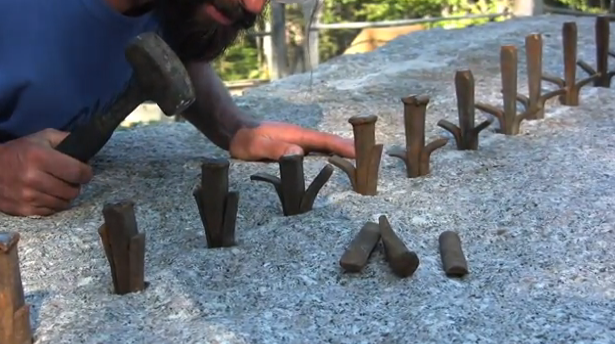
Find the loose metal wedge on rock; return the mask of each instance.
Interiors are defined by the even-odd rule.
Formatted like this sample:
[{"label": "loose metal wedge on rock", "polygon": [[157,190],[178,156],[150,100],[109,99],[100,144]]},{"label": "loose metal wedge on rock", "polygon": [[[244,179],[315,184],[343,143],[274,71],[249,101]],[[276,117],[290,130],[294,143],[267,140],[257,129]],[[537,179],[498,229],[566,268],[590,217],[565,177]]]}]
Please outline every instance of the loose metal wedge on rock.
[{"label": "loose metal wedge on rock", "polygon": [[382,242],[384,247],[385,257],[394,274],[401,278],[409,277],[416,271],[419,265],[420,261],[416,253],[409,250],[401,239],[392,228],[386,216],[384,215],[379,217],[379,225]]},{"label": "loose metal wedge on rock", "polygon": [[369,221],[368,221],[355,236],[341,258],[339,264],[345,271],[354,273],[359,272],[365,267],[370,257],[381,238],[380,233],[379,224]]},{"label": "loose metal wedge on rock", "polygon": [[446,275],[452,277],[462,277],[468,273],[468,265],[461,246],[461,240],[458,234],[452,231],[444,231],[439,237],[439,247],[443,269]]}]

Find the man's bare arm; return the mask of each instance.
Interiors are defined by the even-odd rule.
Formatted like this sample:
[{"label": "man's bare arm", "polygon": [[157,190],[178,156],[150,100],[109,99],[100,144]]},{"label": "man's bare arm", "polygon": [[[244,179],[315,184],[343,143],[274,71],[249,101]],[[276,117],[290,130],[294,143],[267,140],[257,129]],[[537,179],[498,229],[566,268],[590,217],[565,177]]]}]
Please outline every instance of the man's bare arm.
[{"label": "man's bare arm", "polygon": [[259,122],[255,119],[246,116],[235,104],[231,96],[226,87],[209,63],[201,62],[189,62],[186,67],[191,78],[195,90],[196,100],[194,104],[187,110],[183,113],[183,117],[192,124],[216,145],[225,150],[229,150],[231,140],[240,128],[253,127],[258,126]]}]

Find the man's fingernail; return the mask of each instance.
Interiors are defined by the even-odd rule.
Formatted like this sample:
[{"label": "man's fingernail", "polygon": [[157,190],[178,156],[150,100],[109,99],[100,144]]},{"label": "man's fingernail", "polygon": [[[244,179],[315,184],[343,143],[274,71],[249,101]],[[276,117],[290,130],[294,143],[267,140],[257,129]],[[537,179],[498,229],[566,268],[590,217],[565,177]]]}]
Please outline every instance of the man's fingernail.
[{"label": "man's fingernail", "polygon": [[284,155],[285,156],[300,155],[304,154],[303,153],[302,149],[295,147],[288,149]]}]

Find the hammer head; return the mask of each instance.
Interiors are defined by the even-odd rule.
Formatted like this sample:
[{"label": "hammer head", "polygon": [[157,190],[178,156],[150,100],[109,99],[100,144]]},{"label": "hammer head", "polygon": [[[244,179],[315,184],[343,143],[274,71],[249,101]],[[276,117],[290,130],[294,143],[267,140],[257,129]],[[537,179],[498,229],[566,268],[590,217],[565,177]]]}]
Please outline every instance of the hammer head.
[{"label": "hammer head", "polygon": [[144,97],[157,103],[160,108],[168,117],[179,114],[188,108],[195,100],[194,90],[187,71],[179,58],[165,42],[162,38],[153,32],[138,35],[129,45],[125,51],[126,58],[133,68],[133,75]]}]

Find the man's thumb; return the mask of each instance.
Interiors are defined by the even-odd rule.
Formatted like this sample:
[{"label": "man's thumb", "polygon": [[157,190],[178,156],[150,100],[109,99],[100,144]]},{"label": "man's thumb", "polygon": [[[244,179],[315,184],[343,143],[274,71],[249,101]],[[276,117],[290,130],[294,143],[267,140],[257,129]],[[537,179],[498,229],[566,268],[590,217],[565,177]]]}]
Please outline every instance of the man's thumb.
[{"label": "man's thumb", "polygon": [[276,141],[269,141],[261,147],[262,150],[259,158],[264,158],[278,161],[282,157],[286,155],[303,155],[304,153],[303,149],[299,146],[293,144]]},{"label": "man's thumb", "polygon": [[38,136],[49,144],[50,146],[55,148],[58,145],[70,134],[69,132],[65,132],[53,129],[46,129],[36,134]]}]

